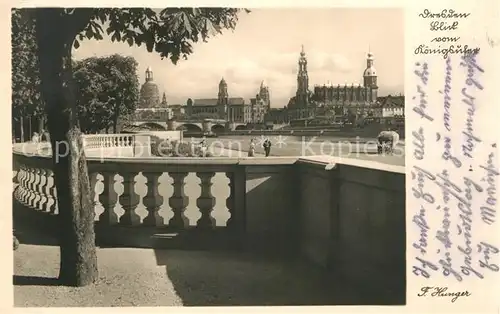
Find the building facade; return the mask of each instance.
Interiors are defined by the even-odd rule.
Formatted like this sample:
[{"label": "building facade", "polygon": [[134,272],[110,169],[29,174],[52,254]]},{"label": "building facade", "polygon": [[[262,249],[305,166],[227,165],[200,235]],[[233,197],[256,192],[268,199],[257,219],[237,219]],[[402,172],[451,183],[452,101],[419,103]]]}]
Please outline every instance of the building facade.
[{"label": "building facade", "polygon": [[405,106],[405,99],[403,95],[395,96],[388,95],[387,97],[383,97],[379,98],[379,101],[375,107],[373,111],[373,116],[377,118],[404,118],[405,114],[404,110]]},{"label": "building facade", "polygon": [[270,96],[269,87],[262,80],[259,91],[255,98],[251,98],[248,102],[242,97],[229,97],[227,82],[223,77],[219,83],[217,98],[192,99],[188,99],[186,105],[186,115],[191,119],[204,119],[208,118],[217,119],[223,119],[230,122],[245,123],[263,123],[265,114],[270,109]]},{"label": "building facade", "polygon": [[366,67],[363,73],[363,85],[357,84],[344,85],[328,83],[323,85],[315,85],[312,93],[308,90],[309,84],[309,77],[307,71],[307,60],[303,45],[298,62],[297,89],[295,97],[291,98],[288,107],[290,120],[297,119],[312,118],[319,112],[330,112],[340,116],[355,116],[364,115],[375,107],[378,95],[377,72],[374,66],[374,61],[373,54],[368,53]]}]

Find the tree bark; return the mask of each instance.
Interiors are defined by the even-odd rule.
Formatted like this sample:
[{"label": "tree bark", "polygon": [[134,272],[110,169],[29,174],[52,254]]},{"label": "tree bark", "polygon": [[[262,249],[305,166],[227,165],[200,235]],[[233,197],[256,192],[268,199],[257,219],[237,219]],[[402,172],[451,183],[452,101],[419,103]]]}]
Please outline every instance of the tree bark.
[{"label": "tree bark", "polygon": [[118,117],[116,114],[113,119],[113,128],[114,134],[117,134],[118,133],[117,128],[118,130]]},{"label": "tree bark", "polygon": [[62,15],[63,9],[45,9],[36,9],[38,55],[40,63],[40,69],[42,93],[46,105],[47,123],[52,149],[53,167],[57,192],[60,224],[60,266],[59,279],[63,284],[73,286],[84,286],[95,282],[98,276],[94,226],[94,207],[90,195],[90,185],[81,132],[78,126],[76,104],[72,81],[71,54],[72,44],[78,31],[71,28],[66,22],[68,17]]},{"label": "tree bark", "polygon": [[20,118],[20,140],[22,144],[24,141],[24,118],[22,115]]}]

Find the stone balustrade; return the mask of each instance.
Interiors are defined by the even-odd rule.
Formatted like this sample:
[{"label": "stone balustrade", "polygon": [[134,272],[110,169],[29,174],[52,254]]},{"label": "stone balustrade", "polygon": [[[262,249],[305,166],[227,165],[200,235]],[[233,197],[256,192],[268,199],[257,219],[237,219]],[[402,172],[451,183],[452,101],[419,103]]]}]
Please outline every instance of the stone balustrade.
[{"label": "stone balustrade", "polygon": [[[101,244],[152,247],[177,247],[182,244],[208,248],[218,245],[246,250],[298,254],[323,267],[341,274],[348,281],[367,287],[367,283],[377,282],[374,292],[386,291],[390,295],[405,296],[405,182],[404,167],[381,164],[376,162],[316,156],[304,158],[292,157],[245,158],[118,158],[100,159],[88,157],[88,165],[92,195],[95,202],[96,237]],[[57,230],[57,197],[51,159],[45,156],[29,156],[15,150],[13,154],[16,185],[14,200],[23,205],[24,211],[36,215],[29,218],[42,228]],[[98,145],[104,145],[101,138],[95,137]],[[121,139],[126,142],[134,138],[129,136]]]},{"label": "stone balustrade", "polygon": [[84,147],[90,149],[98,148],[125,147],[133,147],[135,143],[135,134],[91,134],[84,136]]}]

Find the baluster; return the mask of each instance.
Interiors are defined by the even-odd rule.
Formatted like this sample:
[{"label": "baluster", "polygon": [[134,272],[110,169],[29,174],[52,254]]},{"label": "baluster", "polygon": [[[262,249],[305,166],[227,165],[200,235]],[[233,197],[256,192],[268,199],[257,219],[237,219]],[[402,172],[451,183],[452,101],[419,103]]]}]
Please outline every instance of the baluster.
[{"label": "baluster", "polygon": [[52,183],[49,189],[49,196],[52,201],[53,201],[50,206],[50,213],[55,214],[58,208],[58,204],[57,195],[56,185],[55,176],[53,171],[50,171],[50,174],[49,174],[52,179]]},{"label": "baluster", "polygon": [[46,203],[48,199],[46,195],[46,188],[48,180],[46,176],[48,170],[44,169],[40,169],[40,180],[38,190],[40,198],[39,199],[36,205],[40,210],[44,211],[48,210],[47,209]]},{"label": "baluster", "polygon": [[235,197],[235,184],[234,180],[235,176],[233,172],[228,172],[227,171],[226,176],[229,180],[229,184],[228,184],[230,192],[230,193],[226,200],[226,207],[227,207],[230,214],[230,216],[228,220],[227,221],[226,226],[229,228],[233,228],[235,221],[234,217],[235,205],[234,199]]},{"label": "baluster", "polygon": [[123,174],[123,186],[124,190],[123,194],[119,196],[119,201],[122,206],[124,210],[124,214],[120,218],[120,223],[126,225],[134,226],[140,224],[140,217],[135,211],[140,202],[139,196],[135,190],[135,178],[138,174],[138,172],[127,172]]},{"label": "baluster", "polygon": [[29,181],[31,177],[30,176],[29,168],[27,166],[23,165],[23,171],[22,190],[20,194],[20,201],[24,204],[26,204],[26,200],[28,195],[28,189]]},{"label": "baluster", "polygon": [[118,218],[116,213],[114,209],[118,199],[118,197],[114,187],[115,181],[115,177],[116,173],[112,172],[102,172],[103,180],[103,192],[99,196],[99,200],[102,205],[104,209],[103,213],[99,217],[99,223],[110,225],[116,224],[118,222]]},{"label": "baluster", "polygon": [[35,196],[34,189],[34,187],[36,179],[36,169],[30,167],[29,170],[30,175],[30,179],[28,185],[28,194],[26,200],[26,204],[31,207],[32,205],[32,201]]},{"label": "baluster", "polygon": [[172,173],[168,173],[173,180],[173,195],[169,199],[169,205],[172,209],[174,215],[169,221],[169,225],[176,229],[183,229],[189,226],[189,222],[188,218],[184,214],[184,212],[189,203],[189,198],[185,194],[184,187],[185,183],[184,181],[188,173],[186,172],[174,172]]},{"label": "baluster", "polygon": [[[47,195],[47,211],[53,214],[56,212],[57,203],[56,190],[56,181],[54,177],[54,173],[51,169],[47,169],[47,184],[48,188]],[[50,177],[52,182],[49,187],[49,179]]]},{"label": "baluster", "polygon": [[197,223],[197,227],[205,229],[215,227],[215,219],[211,215],[215,205],[215,198],[211,192],[211,188],[213,184],[211,181],[215,174],[214,172],[197,172],[196,174],[200,180],[201,194],[197,201],[197,207],[199,208],[202,215]]},{"label": "baluster", "polygon": [[160,216],[158,212],[160,208],[163,203],[163,197],[159,193],[158,188],[160,184],[159,181],[159,177],[163,174],[160,172],[156,173],[148,172],[144,172],[143,175],[148,179],[146,184],[148,189],[146,195],[143,199],[143,203],[146,208],[149,214],[144,218],[143,223],[144,225],[155,226],[160,226],[164,224],[164,219]]},{"label": "baluster", "polygon": [[42,176],[41,175],[41,169],[37,168],[34,168],[34,174],[35,178],[33,184],[33,196],[31,200],[31,206],[38,210],[39,209],[37,205],[38,205],[40,196],[39,191],[40,184]]},{"label": "baluster", "polygon": [[16,190],[15,191],[15,199],[19,201],[21,201],[21,197],[24,192],[24,187],[25,177],[25,170],[23,165],[20,165],[18,173],[18,186]]}]

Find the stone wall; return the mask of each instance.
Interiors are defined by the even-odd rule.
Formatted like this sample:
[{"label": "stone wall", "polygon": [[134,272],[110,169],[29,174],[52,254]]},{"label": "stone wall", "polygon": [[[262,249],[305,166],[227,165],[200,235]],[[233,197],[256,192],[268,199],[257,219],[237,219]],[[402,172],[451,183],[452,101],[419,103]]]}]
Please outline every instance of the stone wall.
[{"label": "stone wall", "polygon": [[[405,270],[406,242],[405,219],[405,180],[404,167],[390,166],[372,161],[342,160],[342,164],[334,164],[335,157],[330,160],[314,163],[299,160],[301,194],[300,203],[300,241],[302,254],[310,260],[332,271],[336,279],[344,281],[362,289],[360,293],[403,302],[405,297]],[[332,170],[324,170],[326,165]]]}]

